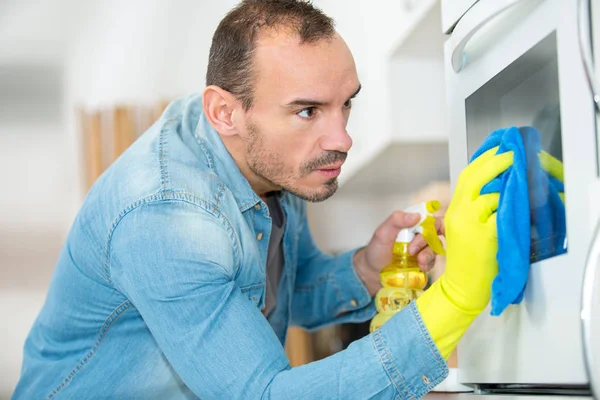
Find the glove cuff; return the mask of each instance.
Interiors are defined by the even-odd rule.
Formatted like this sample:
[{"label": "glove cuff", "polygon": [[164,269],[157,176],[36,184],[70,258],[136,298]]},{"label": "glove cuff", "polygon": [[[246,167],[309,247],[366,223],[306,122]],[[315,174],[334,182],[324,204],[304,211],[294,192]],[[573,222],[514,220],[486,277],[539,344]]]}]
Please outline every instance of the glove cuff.
[{"label": "glove cuff", "polygon": [[444,289],[443,280],[443,276],[437,281],[416,300],[416,305],[422,317],[422,319],[433,340],[444,359],[447,360],[465,332],[477,316],[482,311],[473,311],[465,310],[456,305],[448,295]]}]

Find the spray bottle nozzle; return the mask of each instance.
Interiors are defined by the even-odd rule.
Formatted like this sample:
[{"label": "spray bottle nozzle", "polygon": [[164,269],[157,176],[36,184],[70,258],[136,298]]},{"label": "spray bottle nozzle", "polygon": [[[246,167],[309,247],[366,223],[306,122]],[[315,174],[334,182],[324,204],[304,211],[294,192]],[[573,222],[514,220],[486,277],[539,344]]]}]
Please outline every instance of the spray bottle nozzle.
[{"label": "spray bottle nozzle", "polygon": [[440,209],[440,202],[436,200],[420,203],[405,210],[405,212],[416,213],[420,214],[421,218],[417,224],[412,227],[403,229],[399,233],[395,241],[409,243],[414,238],[415,234],[420,233],[434,252],[441,255],[445,255],[445,251],[441,242],[437,234],[433,213]]},{"label": "spray bottle nozzle", "polygon": [[428,213],[432,214],[440,209],[441,205],[439,201],[435,200],[432,200],[425,203],[425,207]]}]

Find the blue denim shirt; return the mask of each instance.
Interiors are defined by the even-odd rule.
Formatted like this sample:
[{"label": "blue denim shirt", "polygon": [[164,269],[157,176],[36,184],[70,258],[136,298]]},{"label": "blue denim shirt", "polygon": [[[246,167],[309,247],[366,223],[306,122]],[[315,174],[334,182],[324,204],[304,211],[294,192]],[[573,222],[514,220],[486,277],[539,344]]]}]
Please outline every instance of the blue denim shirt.
[{"label": "blue denim shirt", "polygon": [[401,312],[374,333],[351,344],[349,348],[325,359],[292,369],[284,351],[287,327],[292,324],[312,330],[334,323],[366,321],[375,314],[372,298],[356,274],[352,262],[353,251],[333,257],[317,250],[308,228],[305,203],[287,192],[280,198],[286,217],[284,240],[284,264],[277,305],[267,320],[261,312],[265,294],[265,269],[271,222],[267,206],[251,189],[217,134],[203,116],[201,96],[195,95],[172,102],[161,118],[102,175],[92,188],[76,218],[56,267],[45,303],[26,341],[21,379],[14,393],[14,399],[58,398],[73,399],[131,398],[190,399],[242,399],[419,398],[444,379],[448,368],[431,339],[414,304]]}]

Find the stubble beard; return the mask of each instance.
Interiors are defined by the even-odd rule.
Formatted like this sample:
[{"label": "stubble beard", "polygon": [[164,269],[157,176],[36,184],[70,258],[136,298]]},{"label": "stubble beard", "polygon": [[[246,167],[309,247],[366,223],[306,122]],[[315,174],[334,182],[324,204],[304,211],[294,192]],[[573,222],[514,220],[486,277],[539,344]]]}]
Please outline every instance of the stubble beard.
[{"label": "stubble beard", "polygon": [[[282,155],[270,152],[264,148],[262,136],[257,126],[253,124],[248,124],[247,128],[248,134],[248,138],[246,142],[246,156],[249,168],[256,175],[275,186],[279,187],[308,202],[321,202],[331,197],[338,190],[338,181],[337,177],[329,179],[318,190],[304,190],[295,184],[293,175],[286,172],[285,164],[282,159]],[[335,161],[340,158],[345,159],[346,155],[345,153],[332,152],[325,157],[319,160],[315,160],[305,163],[300,169],[300,173],[299,180],[311,173],[320,165],[326,165]]]}]

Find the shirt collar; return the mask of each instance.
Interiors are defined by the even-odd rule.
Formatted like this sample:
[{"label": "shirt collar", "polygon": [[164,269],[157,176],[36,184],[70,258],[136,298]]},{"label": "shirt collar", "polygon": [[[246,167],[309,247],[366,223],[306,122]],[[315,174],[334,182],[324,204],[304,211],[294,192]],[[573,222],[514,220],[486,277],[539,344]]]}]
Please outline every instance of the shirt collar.
[{"label": "shirt collar", "polygon": [[201,112],[194,136],[200,145],[208,160],[209,166],[215,173],[219,177],[224,180],[227,186],[232,193],[242,213],[261,201],[260,197],[256,194],[228,151],[218,133],[207,120],[203,112]]}]

